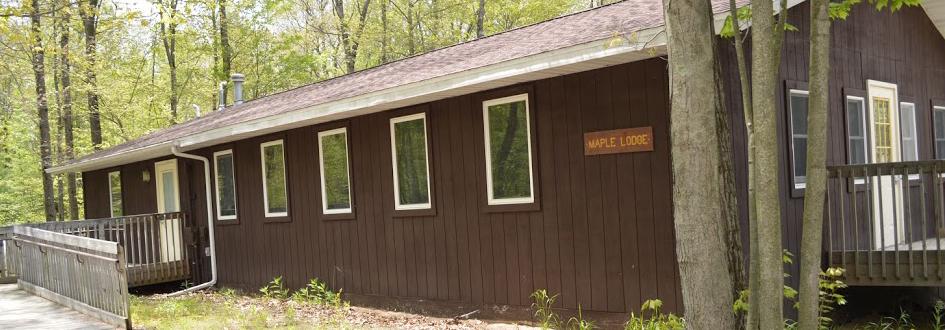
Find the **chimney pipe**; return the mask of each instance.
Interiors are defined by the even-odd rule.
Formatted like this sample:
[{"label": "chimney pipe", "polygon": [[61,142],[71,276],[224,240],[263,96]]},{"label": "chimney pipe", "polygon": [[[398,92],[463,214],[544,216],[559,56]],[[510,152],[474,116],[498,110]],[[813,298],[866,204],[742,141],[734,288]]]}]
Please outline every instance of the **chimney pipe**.
[{"label": "chimney pipe", "polygon": [[218,102],[219,100],[217,111],[222,110],[225,108],[226,100],[226,86],[227,82],[225,81],[221,81],[218,86]]},{"label": "chimney pipe", "polygon": [[243,83],[245,80],[245,76],[239,73],[235,73],[230,76],[234,86],[234,105],[243,104]]}]

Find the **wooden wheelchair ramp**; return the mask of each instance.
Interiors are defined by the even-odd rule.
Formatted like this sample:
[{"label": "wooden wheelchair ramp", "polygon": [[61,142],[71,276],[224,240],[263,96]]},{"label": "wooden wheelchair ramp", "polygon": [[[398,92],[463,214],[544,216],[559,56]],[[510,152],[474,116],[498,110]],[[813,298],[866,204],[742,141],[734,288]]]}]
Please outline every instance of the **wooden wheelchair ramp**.
[{"label": "wooden wheelchair ramp", "polygon": [[[5,256],[7,260],[8,272],[16,276],[18,289],[91,317],[114,327],[131,328],[129,316],[128,286],[124,250],[118,243],[66,234],[25,226],[15,226],[12,244],[5,244]],[[45,315],[50,319],[55,319],[59,315]]]}]

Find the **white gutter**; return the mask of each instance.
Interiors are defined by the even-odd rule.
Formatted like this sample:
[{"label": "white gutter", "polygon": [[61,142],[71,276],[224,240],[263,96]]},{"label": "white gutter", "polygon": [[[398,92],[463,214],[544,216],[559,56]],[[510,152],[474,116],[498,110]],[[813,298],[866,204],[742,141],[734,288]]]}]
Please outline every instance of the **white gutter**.
[{"label": "white gutter", "polygon": [[208,282],[169,294],[166,296],[176,296],[211,287],[217,283],[217,270],[215,246],[214,221],[212,205],[210,177],[211,178],[209,161],[206,157],[190,154],[180,152],[176,143],[170,149],[172,154],[178,157],[192,159],[204,162],[205,190],[208,228],[209,234],[211,274],[211,278]]}]

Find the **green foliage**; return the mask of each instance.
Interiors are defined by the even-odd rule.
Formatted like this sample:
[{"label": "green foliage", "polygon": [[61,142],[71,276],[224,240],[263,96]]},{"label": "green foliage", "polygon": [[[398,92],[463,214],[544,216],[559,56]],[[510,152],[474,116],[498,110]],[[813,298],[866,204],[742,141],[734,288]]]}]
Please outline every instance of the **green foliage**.
[{"label": "green foliage", "polygon": [[591,330],[596,328],[593,322],[589,320],[584,319],[582,309],[579,303],[578,308],[578,314],[568,320],[567,325],[567,329],[572,330]]},{"label": "green foliage", "polygon": [[303,288],[293,293],[291,297],[294,301],[334,307],[345,307],[349,304],[341,299],[342,295],[341,290],[334,292],[329,288],[326,283],[322,282],[316,278],[314,278]]},{"label": "green foliage", "polygon": [[846,304],[846,298],[839,292],[848,286],[840,280],[843,276],[844,270],[841,268],[829,268],[825,271],[822,271],[819,276],[819,321],[821,329],[830,329],[833,321],[828,315],[837,308],[835,306],[841,306]]},{"label": "green foliage", "polygon": [[535,316],[538,321],[540,328],[545,329],[558,329],[560,326],[560,321],[558,317],[552,309],[552,307],[558,295],[549,295],[546,289],[541,289],[532,293],[531,297],[534,301],[531,308],[535,309]]},{"label": "green foliage", "polygon": [[897,317],[882,317],[879,321],[867,323],[863,328],[865,330],[911,330],[916,328],[911,319],[910,315],[900,308],[900,315]]},{"label": "green foliage", "polygon": [[931,328],[934,330],[940,330],[945,329],[945,324],[943,324],[943,311],[945,311],[945,303],[941,300],[937,300],[934,306],[932,317],[932,321]]},{"label": "green foliage", "polygon": [[638,316],[631,312],[630,318],[625,325],[625,330],[680,330],[685,329],[685,322],[682,318],[672,314],[663,314],[660,310],[663,301],[657,300],[646,300],[641,307],[641,314]]},{"label": "green foliage", "polygon": [[[737,9],[736,14],[739,22],[740,28],[744,28],[748,26],[751,19],[751,9],[750,4]],[[719,34],[724,38],[730,38],[734,37],[736,31],[733,26],[734,22],[732,15],[728,15]],[[784,31],[794,32],[799,31],[797,27],[789,23],[785,22],[784,27]]]},{"label": "green foliage", "polygon": [[264,297],[274,299],[285,299],[288,297],[289,291],[284,285],[283,281],[282,276],[276,277],[266,285],[258,290],[263,294]]},{"label": "green foliage", "polygon": [[830,19],[835,21],[838,20],[845,20],[848,16],[854,5],[855,5],[861,2],[861,0],[844,0],[837,2],[833,2],[833,1],[829,3],[828,14]]}]

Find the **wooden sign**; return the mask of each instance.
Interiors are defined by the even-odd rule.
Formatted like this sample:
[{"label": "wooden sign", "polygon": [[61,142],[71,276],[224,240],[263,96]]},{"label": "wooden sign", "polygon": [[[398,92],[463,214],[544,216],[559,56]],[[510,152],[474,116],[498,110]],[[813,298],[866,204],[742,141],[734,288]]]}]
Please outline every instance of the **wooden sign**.
[{"label": "wooden sign", "polygon": [[653,142],[652,127],[638,127],[605,131],[589,132],[584,134],[585,155],[594,155],[653,151]]}]

